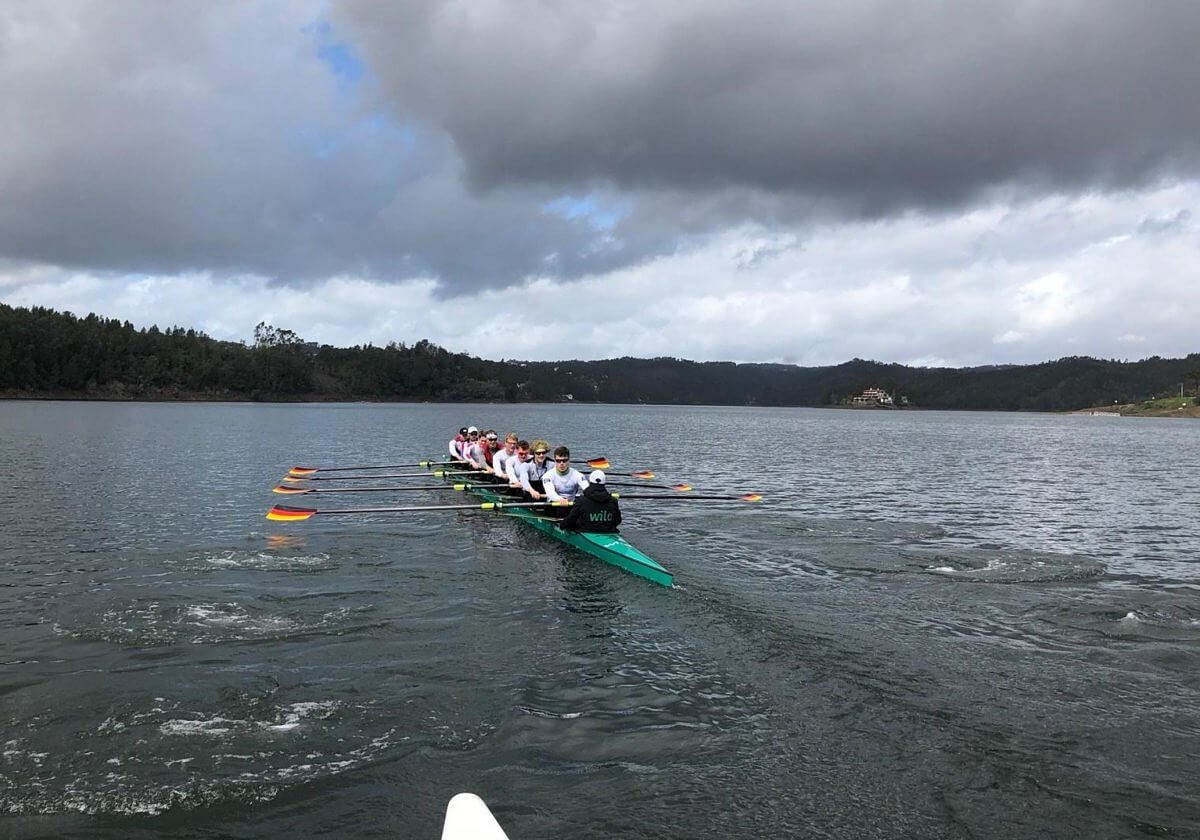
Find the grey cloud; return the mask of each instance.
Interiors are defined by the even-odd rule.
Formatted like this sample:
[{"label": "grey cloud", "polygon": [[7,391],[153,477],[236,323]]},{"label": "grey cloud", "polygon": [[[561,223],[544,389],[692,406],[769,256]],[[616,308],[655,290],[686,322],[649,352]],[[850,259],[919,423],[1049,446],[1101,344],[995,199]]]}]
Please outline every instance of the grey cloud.
[{"label": "grey cloud", "polygon": [[1200,157],[1200,112],[1192,101],[1200,80],[1200,4],[1103,0],[946,3],[934,0],[845,4],[841,0],[624,4],[534,2],[451,4],[428,0],[392,4],[341,0],[341,20],[359,34],[372,64],[398,108],[430,120],[451,132],[477,187],[514,183],[572,185],[595,178],[627,189],[706,190],[735,186],[833,201],[846,213],[881,214],[912,207],[955,207],[992,186],[1017,183],[1036,190],[1123,187],[1165,173],[1194,174]]},{"label": "grey cloud", "polygon": [[[1023,195],[1134,185],[1155,178],[1194,178],[1200,153],[1200,112],[1191,101],[1199,76],[1200,4],[1162,0],[1136,6],[1115,0],[951,3],[728,2],[648,3],[479,2],[334,0],[332,37],[363,56],[368,78],[349,96],[319,59],[311,26],[327,12],[323,0],[273,5],[58,0],[4,6],[0,19],[0,260],[113,272],[251,274],[299,285],[342,272],[380,278],[436,277],[443,296],[520,283],[533,274],[577,279],[684,250],[714,233],[748,222],[803,238],[808,222],[959,208],[995,188]],[[625,208],[610,227],[545,211],[546,205],[566,193]],[[371,121],[382,111],[391,123],[382,129]]]},{"label": "grey cloud", "polygon": [[549,254],[568,276],[609,267],[630,259],[620,248],[598,251],[589,225],[541,211],[556,190],[497,190],[475,196],[466,189],[451,139],[436,126],[411,125],[402,139],[396,126],[372,127],[372,97],[347,96],[317,56],[320,40],[307,32],[324,4],[269,6],[175,2],[170,4],[63,2],[9,6],[0,12],[0,164],[0,257],[14,264],[50,264],[104,272],[258,274],[296,285],[338,273],[361,273],[381,278],[439,277],[445,294],[519,281],[546,268]]},{"label": "grey cloud", "polygon": [[1173,213],[1152,215],[1144,217],[1138,227],[1138,232],[1144,234],[1158,234],[1182,231],[1188,226],[1193,215],[1189,210],[1181,208]]}]

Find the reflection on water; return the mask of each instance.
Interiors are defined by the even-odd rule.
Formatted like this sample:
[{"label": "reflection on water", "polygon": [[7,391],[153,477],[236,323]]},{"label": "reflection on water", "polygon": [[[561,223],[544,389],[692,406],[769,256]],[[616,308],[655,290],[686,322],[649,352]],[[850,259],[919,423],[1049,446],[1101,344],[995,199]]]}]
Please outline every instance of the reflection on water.
[{"label": "reflection on water", "polygon": [[[1059,416],[609,406],[222,405],[0,403],[0,472],[4,472],[0,599],[0,816],[6,836],[437,836],[446,799],[464,788],[483,793],[514,837],[1116,837],[1200,835],[1194,744],[1200,719],[1196,541],[1200,527],[1200,426],[1181,422],[1102,422]],[[663,483],[686,481],[701,491],[760,490],[762,505],[625,502],[626,536],[674,572],[678,586],[667,591],[595,561],[504,517],[452,512],[334,517],[285,527],[262,519],[278,476],[294,463],[414,463],[442,451],[446,433],[467,423],[528,431],[586,452],[608,452],[616,471],[653,468]],[[420,490],[404,497],[444,503],[447,494]]]}]

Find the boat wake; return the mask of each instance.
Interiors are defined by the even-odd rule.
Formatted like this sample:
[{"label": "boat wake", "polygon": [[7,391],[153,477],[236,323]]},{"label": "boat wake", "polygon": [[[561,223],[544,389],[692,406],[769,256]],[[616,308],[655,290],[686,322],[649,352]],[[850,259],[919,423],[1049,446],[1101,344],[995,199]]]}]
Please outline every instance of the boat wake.
[{"label": "boat wake", "polygon": [[912,567],[953,580],[976,582],[1011,583],[1061,582],[1089,580],[1103,576],[1106,571],[1105,564],[1095,559],[1080,555],[1019,549],[989,549],[948,547],[901,549],[899,557]]},{"label": "boat wake", "polygon": [[1131,589],[1102,593],[1102,600],[1078,600],[1032,609],[1027,616],[1054,632],[1098,640],[1107,639],[1133,641],[1193,643],[1200,640],[1200,607],[1193,603],[1193,595],[1179,596],[1163,592]]}]

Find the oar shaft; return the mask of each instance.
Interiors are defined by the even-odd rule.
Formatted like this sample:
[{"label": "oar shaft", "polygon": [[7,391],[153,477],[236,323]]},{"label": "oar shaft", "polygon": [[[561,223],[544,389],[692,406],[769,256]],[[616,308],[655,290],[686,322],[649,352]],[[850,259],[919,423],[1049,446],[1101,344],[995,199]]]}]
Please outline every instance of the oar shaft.
[{"label": "oar shaft", "polygon": [[485,474],[483,470],[437,470],[432,472],[428,471],[413,473],[391,473],[360,475],[320,477],[287,476],[288,481],[347,481],[390,478],[427,478],[432,475],[438,477],[447,476]]},{"label": "oar shaft", "polygon": [[731,495],[703,494],[673,495],[651,494],[627,494],[613,493],[613,497],[622,501],[629,500],[651,500],[681,502],[711,500],[758,501],[762,499],[755,494]]},{"label": "oar shaft", "polygon": [[439,484],[437,485],[418,485],[387,487],[342,487],[320,488],[298,488],[286,486],[277,487],[274,492],[289,495],[326,494],[333,493],[396,492],[423,491],[455,489],[469,489],[472,485],[458,484],[459,485]]},{"label": "oar shaft", "polygon": [[486,502],[473,504],[449,505],[403,506],[393,507],[350,508],[317,510],[316,514],[327,515],[340,515],[366,513],[417,512],[451,510],[491,510],[497,508],[497,503]]},{"label": "oar shaft", "polygon": [[428,460],[418,462],[384,465],[373,465],[351,466],[318,468],[312,467],[293,467],[292,470],[299,473],[330,472],[403,468],[408,467],[429,467],[443,462]]}]

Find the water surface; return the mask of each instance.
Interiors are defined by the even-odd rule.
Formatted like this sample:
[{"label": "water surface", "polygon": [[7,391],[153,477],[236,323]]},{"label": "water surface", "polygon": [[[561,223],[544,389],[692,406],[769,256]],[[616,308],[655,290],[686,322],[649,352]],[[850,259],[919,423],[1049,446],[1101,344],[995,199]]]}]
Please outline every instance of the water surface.
[{"label": "water surface", "polygon": [[[606,406],[136,404],[0,402],[0,727],[0,833],[13,837],[438,836],[445,802],[460,789],[481,793],[513,837],[907,837],[946,838],[1199,836],[1200,713],[1199,425],[1183,421],[1035,415]],[[292,464],[403,463],[441,454],[448,432],[470,422],[570,444],[578,456],[608,455],[617,471],[647,468],[702,490],[760,490],[763,505],[625,503],[625,535],[676,574],[676,588],[660,589],[493,514],[448,512],[327,518],[292,524],[266,522],[272,487]],[[459,502],[462,496],[445,491],[320,496],[320,506]]]}]

